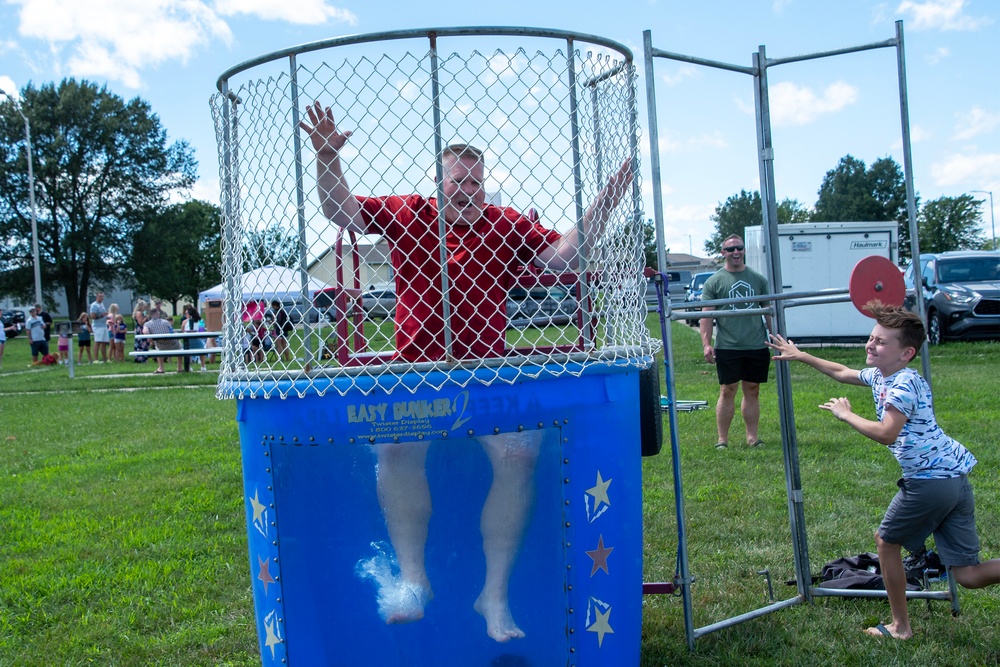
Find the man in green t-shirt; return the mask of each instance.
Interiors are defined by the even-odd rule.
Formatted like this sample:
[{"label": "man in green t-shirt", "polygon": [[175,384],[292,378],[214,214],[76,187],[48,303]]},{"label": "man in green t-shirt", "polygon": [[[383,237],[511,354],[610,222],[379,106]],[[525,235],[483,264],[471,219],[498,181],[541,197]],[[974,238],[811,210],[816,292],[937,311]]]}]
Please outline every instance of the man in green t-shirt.
[{"label": "man in green t-shirt", "polygon": [[[716,365],[720,386],[720,395],[716,408],[718,437],[716,449],[728,448],[730,426],[735,413],[735,397],[738,389],[742,386],[743,396],[741,410],[745,425],[747,446],[755,447],[763,444],[758,435],[759,414],[759,384],[767,381],[770,357],[766,342],[771,326],[771,316],[748,315],[713,318],[704,316],[700,321],[700,331],[706,362]],[[766,278],[745,265],[745,244],[739,235],[731,235],[722,242],[725,266],[708,279],[703,288],[702,301],[747,297],[746,302],[722,306],[717,310],[740,310],[765,307],[767,303],[754,301],[752,297],[768,294],[768,283]],[[717,322],[717,330],[714,347],[712,343],[713,325]],[[702,312],[710,312],[715,309],[708,308]]]}]

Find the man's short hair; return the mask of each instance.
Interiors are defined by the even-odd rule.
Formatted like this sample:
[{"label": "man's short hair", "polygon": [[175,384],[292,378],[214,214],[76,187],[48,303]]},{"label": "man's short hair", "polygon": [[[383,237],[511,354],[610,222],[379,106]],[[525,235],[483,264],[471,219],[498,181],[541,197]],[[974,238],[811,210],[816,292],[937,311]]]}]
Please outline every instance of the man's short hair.
[{"label": "man's short hair", "polygon": [[724,247],[727,241],[735,239],[739,240],[741,243],[745,240],[738,234],[732,234],[723,239],[721,246]]},{"label": "man's short hair", "polygon": [[442,163],[447,157],[452,157],[456,159],[472,159],[481,162],[483,161],[483,152],[482,150],[468,144],[459,143],[447,146],[442,152]]},{"label": "man's short hair", "polygon": [[879,300],[872,300],[865,305],[864,310],[871,314],[878,324],[886,328],[898,331],[900,343],[904,347],[912,347],[919,350],[926,338],[926,333],[923,321],[918,315],[901,307],[885,305]]}]

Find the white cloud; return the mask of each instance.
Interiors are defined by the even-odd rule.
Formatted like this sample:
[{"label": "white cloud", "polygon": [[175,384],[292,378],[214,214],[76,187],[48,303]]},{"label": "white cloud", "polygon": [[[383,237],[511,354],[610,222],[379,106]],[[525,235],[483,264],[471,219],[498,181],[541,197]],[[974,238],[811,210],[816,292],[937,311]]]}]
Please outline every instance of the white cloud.
[{"label": "white cloud", "polygon": [[[810,88],[787,82],[781,82],[769,87],[770,112],[772,125],[776,127],[808,124],[821,115],[836,112],[858,100],[858,88],[840,81],[831,84],[819,95]],[[752,106],[748,111],[753,112]]]},{"label": "white cloud", "polygon": [[674,86],[687,79],[698,77],[698,69],[695,65],[689,64],[685,64],[671,68],[671,72],[662,73],[661,80],[668,86]]},{"label": "white cloud", "polygon": [[689,137],[685,139],[679,139],[669,133],[659,139],[659,148],[661,152],[670,153],[681,153],[698,151],[704,148],[708,148],[721,149],[728,148],[729,144],[722,133],[718,130],[697,136]]},{"label": "white cloud", "polygon": [[[15,99],[19,99],[19,89],[13,80],[9,77],[5,75],[0,75],[0,90],[2,90],[12,98]],[[8,101],[5,98],[0,101],[0,103]]]},{"label": "white cloud", "polygon": [[23,37],[47,41],[55,63],[51,68],[59,72],[64,62],[71,76],[98,77],[121,82],[132,89],[142,87],[142,70],[171,61],[185,62],[198,50],[217,40],[229,44],[233,38],[230,27],[222,17],[240,14],[252,15],[264,20],[281,20],[293,23],[323,23],[330,20],[352,23],[356,20],[353,14],[333,6],[324,0],[300,0],[292,7],[276,0],[218,0],[213,7],[207,0],[7,0],[20,7],[18,32]]},{"label": "white cloud", "polygon": [[219,177],[203,177],[196,181],[189,191],[183,191],[177,190],[170,192],[169,201],[172,204],[182,203],[194,199],[204,201],[216,205],[220,205],[221,193]]},{"label": "white cloud", "polygon": [[293,5],[284,0],[216,0],[215,9],[222,16],[234,16],[240,14],[252,15],[264,20],[280,20],[297,24],[320,24],[332,21],[354,25],[357,21],[357,16],[348,10],[333,6],[324,0],[297,0]]},{"label": "white cloud", "polygon": [[660,75],[660,80],[668,86],[675,86],[686,79],[697,79],[699,75],[699,71],[697,66],[684,63],[685,64],[671,67],[669,72],[665,72]]},{"label": "white cloud", "polygon": [[[910,144],[916,144],[931,138],[932,133],[921,126],[917,125],[910,125]],[[902,137],[891,145],[892,150],[896,150],[897,151],[902,149]]]},{"label": "white cloud", "polygon": [[1000,178],[1000,153],[975,155],[959,154],[948,157],[944,162],[936,163],[931,166],[931,173],[936,185],[943,187],[955,186],[964,182],[982,183]]},{"label": "white cloud", "polygon": [[930,65],[935,65],[950,56],[950,49],[943,47],[937,47],[933,53],[925,57],[925,59]]},{"label": "white cloud", "polygon": [[786,7],[792,4],[794,0],[773,0],[772,5],[772,11],[776,14],[781,15]]},{"label": "white cloud", "polygon": [[959,115],[959,121],[956,126],[954,137],[957,140],[968,140],[973,138],[978,135],[990,132],[1000,124],[1000,113],[992,113],[978,106],[975,106],[967,113]]},{"label": "white cloud", "polygon": [[233,38],[228,25],[200,0],[147,0],[141,3],[128,0],[12,0],[21,6],[19,32],[23,36],[48,41],[55,57],[60,60],[64,47],[71,50],[67,63],[70,74],[80,76],[97,76],[119,81],[132,88],[141,87],[141,69],[172,60],[186,61],[198,47],[216,38],[228,43]]},{"label": "white cloud", "polygon": [[971,17],[964,13],[966,0],[926,0],[922,2],[914,0],[903,0],[896,10],[897,14],[910,17],[907,27],[916,30],[971,31],[990,24],[994,21],[987,17]]}]

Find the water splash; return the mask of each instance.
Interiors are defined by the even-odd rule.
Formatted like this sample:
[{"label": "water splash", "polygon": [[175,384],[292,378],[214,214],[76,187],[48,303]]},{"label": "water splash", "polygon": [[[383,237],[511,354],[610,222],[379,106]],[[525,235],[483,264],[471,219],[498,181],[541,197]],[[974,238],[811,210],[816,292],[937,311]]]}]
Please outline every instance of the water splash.
[{"label": "water splash", "polygon": [[378,613],[386,623],[403,623],[418,620],[423,617],[424,605],[428,602],[429,594],[422,586],[403,580],[400,576],[398,562],[389,545],[384,542],[372,542],[371,545],[375,552],[373,557],[360,560],[355,567],[356,575],[361,579],[369,579],[376,586]]}]

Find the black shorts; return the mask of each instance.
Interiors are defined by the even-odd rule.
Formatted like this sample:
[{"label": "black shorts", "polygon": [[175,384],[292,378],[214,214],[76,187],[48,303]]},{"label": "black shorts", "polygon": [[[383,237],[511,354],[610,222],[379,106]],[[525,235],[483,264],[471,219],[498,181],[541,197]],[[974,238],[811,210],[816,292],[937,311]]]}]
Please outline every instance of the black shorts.
[{"label": "black shorts", "polygon": [[753,350],[739,350],[715,349],[716,367],[720,385],[734,384],[741,381],[756,383],[763,383],[767,381],[770,364],[770,354],[767,348]]},{"label": "black shorts", "polygon": [[32,341],[30,345],[31,347],[31,353],[34,358],[40,355],[44,356],[49,354],[49,346],[47,341],[42,340],[40,341]]}]

